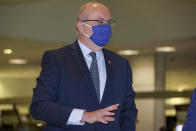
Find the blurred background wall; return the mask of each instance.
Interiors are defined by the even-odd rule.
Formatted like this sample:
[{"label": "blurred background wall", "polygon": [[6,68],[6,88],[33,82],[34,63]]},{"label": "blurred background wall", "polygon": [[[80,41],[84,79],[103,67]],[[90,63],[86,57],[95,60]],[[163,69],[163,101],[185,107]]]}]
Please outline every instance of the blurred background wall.
[{"label": "blurred background wall", "polygon": [[[133,87],[136,92],[136,103],[139,110],[137,125],[137,131],[159,131],[162,127],[172,130],[178,125],[183,125],[185,120],[186,111],[189,103],[192,91],[196,86],[196,14],[196,1],[192,0],[102,0],[98,1],[105,4],[111,9],[112,17],[117,23],[112,27],[113,33],[112,39],[107,47],[117,53],[129,59],[131,65],[133,70]],[[19,112],[19,117],[24,120],[29,115],[28,106],[31,100],[32,94],[32,90],[36,84],[36,79],[39,75],[41,57],[45,50],[58,48],[70,44],[77,39],[76,28],[76,15],[79,7],[84,3],[91,0],[0,0],[0,111],[13,110],[16,108]],[[3,121],[4,116],[1,112],[1,117],[0,121]],[[38,121],[36,126],[41,126]]]}]

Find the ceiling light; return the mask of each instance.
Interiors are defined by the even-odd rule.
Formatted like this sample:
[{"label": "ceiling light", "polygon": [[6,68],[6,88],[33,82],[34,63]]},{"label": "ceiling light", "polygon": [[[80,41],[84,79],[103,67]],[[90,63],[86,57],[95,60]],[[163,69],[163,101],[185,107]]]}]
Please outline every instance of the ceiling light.
[{"label": "ceiling light", "polygon": [[165,115],[168,116],[176,116],[176,109],[166,109],[165,111]]},{"label": "ceiling light", "polygon": [[167,46],[163,47],[157,47],[156,50],[158,52],[175,52],[176,51],[176,47],[172,47]]},{"label": "ceiling light", "polygon": [[12,49],[4,49],[4,54],[12,54]]},{"label": "ceiling light", "polygon": [[38,123],[36,124],[38,127],[42,127],[44,125],[42,123]]},{"label": "ceiling light", "polygon": [[9,62],[11,64],[26,64],[27,62],[27,60],[25,59],[10,59]]},{"label": "ceiling light", "polygon": [[167,106],[168,105],[180,105],[189,104],[190,102],[190,98],[179,97],[176,97],[172,98],[167,98],[165,102]]},{"label": "ceiling light", "polygon": [[139,53],[139,51],[135,50],[122,50],[118,51],[118,54],[121,55],[138,55]]}]

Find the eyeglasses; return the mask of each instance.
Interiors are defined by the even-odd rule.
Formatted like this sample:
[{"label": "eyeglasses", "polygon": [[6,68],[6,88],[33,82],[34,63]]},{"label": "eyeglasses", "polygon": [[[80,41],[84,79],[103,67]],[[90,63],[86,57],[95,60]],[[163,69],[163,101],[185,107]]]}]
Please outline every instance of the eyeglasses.
[{"label": "eyeglasses", "polygon": [[94,22],[98,25],[108,24],[113,25],[116,23],[116,22],[112,20],[107,20],[101,19],[99,20],[83,20],[80,22],[86,22],[90,21]]}]

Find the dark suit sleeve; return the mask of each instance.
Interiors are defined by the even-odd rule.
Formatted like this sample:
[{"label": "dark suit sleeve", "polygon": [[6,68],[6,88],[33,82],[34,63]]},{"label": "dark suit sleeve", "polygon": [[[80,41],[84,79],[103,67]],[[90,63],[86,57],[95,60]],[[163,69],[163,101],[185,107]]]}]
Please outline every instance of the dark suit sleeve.
[{"label": "dark suit sleeve", "polygon": [[137,112],[138,112],[136,108],[135,101],[135,92],[133,91],[132,84],[132,73],[128,60],[127,63],[127,83],[125,89],[124,101],[123,104],[121,113],[120,118],[120,125],[121,131],[135,131],[136,126],[135,125],[135,121],[137,117]]},{"label": "dark suit sleeve", "polygon": [[184,126],[182,131],[195,131],[196,129],[196,88],[193,93],[191,101],[190,106],[187,113],[186,122]]},{"label": "dark suit sleeve", "polygon": [[41,120],[54,125],[61,127],[65,127],[68,120],[70,114],[73,108],[65,107],[56,103],[55,101],[56,101],[58,97],[58,93],[59,89],[58,89],[60,81],[60,72],[58,67],[57,66],[56,60],[54,56],[55,55],[50,52],[46,52],[43,56],[41,66],[42,66],[42,70],[39,77],[37,79],[37,84],[33,91],[33,95],[32,102],[30,106],[30,111],[32,115],[35,119]]}]

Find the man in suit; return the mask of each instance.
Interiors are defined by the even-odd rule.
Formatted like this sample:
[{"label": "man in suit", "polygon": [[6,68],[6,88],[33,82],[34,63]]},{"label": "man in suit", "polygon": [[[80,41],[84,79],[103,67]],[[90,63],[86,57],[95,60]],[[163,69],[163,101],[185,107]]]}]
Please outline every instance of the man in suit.
[{"label": "man in suit", "polygon": [[190,106],[187,113],[186,122],[184,126],[182,131],[195,131],[196,129],[196,88],[193,93]]},{"label": "man in suit", "polygon": [[42,70],[39,77],[37,79],[37,84],[35,89],[34,87],[34,92],[30,109],[33,117],[46,122],[45,131],[135,131],[135,122],[137,115],[137,111],[134,100],[135,94],[132,88],[132,72],[128,61],[120,56],[108,50],[103,48],[109,41],[111,36],[111,29],[110,25],[112,22],[109,9],[103,4],[96,2],[89,2],[81,6],[78,14],[77,25],[78,39],[72,44],[59,49],[47,51],[44,54],[42,60]]}]

